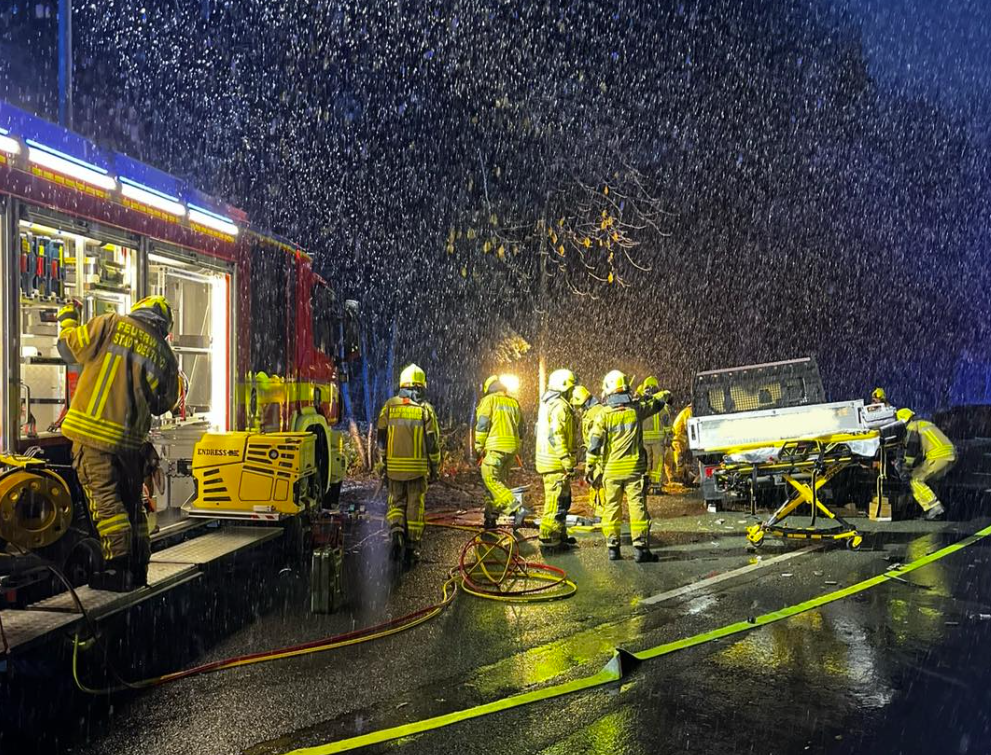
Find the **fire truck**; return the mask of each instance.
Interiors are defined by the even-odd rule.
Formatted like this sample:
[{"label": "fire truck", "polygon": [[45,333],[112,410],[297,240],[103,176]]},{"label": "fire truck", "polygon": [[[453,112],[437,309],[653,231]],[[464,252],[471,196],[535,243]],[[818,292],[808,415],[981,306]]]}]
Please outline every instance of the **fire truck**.
[{"label": "fire truck", "polygon": [[59,432],[60,419],[72,398],[77,371],[58,356],[56,312],[70,298],[82,302],[84,319],[110,312],[124,313],[144,295],[165,294],[177,311],[170,342],[190,387],[181,406],[155,422],[150,439],[161,459],[159,485],[148,491],[160,534],[188,526],[190,518],[205,517],[273,521],[335,503],[345,471],[342,436],[335,428],[340,412],[340,384],[357,355],[356,302],[341,302],[300,247],[253,227],[245,213],[202,193],[182,180],[0,101],[0,375],[0,545],[10,554],[34,553],[62,566],[73,581],[81,584],[99,564],[100,555],[71,466],[70,444]]}]

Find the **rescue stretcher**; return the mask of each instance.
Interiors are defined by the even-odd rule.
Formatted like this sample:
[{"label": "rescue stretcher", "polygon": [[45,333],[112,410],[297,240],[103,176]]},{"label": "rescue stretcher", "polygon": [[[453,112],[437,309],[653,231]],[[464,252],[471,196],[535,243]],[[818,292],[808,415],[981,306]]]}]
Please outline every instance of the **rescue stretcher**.
[{"label": "rescue stretcher", "polygon": [[[788,539],[842,541],[849,549],[858,549],[864,540],[856,527],[841,516],[822,500],[819,492],[842,472],[855,465],[873,465],[882,447],[882,433],[877,428],[854,433],[839,433],[738,447],[727,452],[722,463],[714,472],[719,484],[734,489],[746,488],[749,493],[752,516],[756,516],[756,492],[758,479],[778,475],[790,488],[790,497],[764,521],[747,528],[747,540],[758,548],[767,534]],[[811,523],[804,527],[789,527],[782,522],[806,506],[810,509]],[[881,500],[883,461],[877,475],[877,501]],[[817,525],[822,516],[834,524],[823,528]]]}]

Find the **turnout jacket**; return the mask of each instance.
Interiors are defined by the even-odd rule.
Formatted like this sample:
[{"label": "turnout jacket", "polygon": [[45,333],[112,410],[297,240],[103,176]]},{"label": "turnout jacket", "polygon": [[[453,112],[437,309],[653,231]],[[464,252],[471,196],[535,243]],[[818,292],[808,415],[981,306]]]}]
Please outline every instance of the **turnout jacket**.
[{"label": "turnout jacket", "polygon": [[404,481],[425,477],[438,471],[440,463],[440,436],[437,416],[432,406],[424,401],[418,401],[412,391],[400,390],[399,394],[389,399],[382,408],[377,423],[378,441],[385,460],[387,477],[391,480]]},{"label": "turnout jacket", "polygon": [[498,391],[484,396],[479,403],[476,412],[476,421],[474,441],[474,451],[479,454],[492,450],[514,454],[519,450],[522,415],[518,401],[504,392]]},{"label": "turnout jacket", "polygon": [[536,469],[537,473],[569,472],[575,468],[576,460],[575,415],[570,403],[555,391],[547,391],[541,399],[536,427],[536,451],[535,455]]},{"label": "turnout jacket", "polygon": [[602,411],[596,416],[592,426],[586,460],[587,468],[594,478],[600,474],[606,477],[616,479],[633,479],[645,475],[647,467],[646,453],[643,446],[643,422],[663,409],[666,404],[662,397],[657,395],[637,401],[628,393],[616,393],[607,398]]},{"label": "turnout jacket", "polygon": [[943,458],[956,460],[956,451],[952,442],[938,427],[928,420],[918,419],[912,419],[907,424],[905,460],[906,465],[911,468],[925,461]]},{"label": "turnout jacket", "polygon": [[146,439],[153,416],[159,416],[173,409],[179,399],[179,381],[177,360],[171,348],[162,336],[136,318],[115,314],[104,314],[78,326],[64,327],[60,333],[60,352],[82,366],[82,371],[61,429],[63,436],[83,445],[112,453],[137,450]]}]

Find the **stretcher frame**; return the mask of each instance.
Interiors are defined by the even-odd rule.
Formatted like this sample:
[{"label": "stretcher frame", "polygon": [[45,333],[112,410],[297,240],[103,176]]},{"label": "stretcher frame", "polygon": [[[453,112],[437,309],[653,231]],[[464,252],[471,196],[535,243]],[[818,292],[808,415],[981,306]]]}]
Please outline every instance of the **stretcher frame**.
[{"label": "stretcher frame", "polygon": [[[853,441],[861,441],[879,437],[876,431],[856,434],[839,434],[817,438],[788,440],[769,444],[758,444],[732,450],[739,451],[755,447],[774,447],[779,449],[777,458],[763,462],[726,462],[714,473],[719,477],[748,477],[752,517],[756,517],[756,482],[758,477],[766,475],[780,475],[792,488],[792,495],[765,520],[747,528],[747,539],[755,547],[761,546],[767,534],[785,539],[841,542],[854,551],[862,545],[863,538],[857,528],[824,503],[819,496],[819,491],[841,472],[854,465],[862,464],[863,457],[851,452],[848,444]],[[781,523],[804,505],[808,505],[811,513],[811,522],[809,527],[790,527]],[[838,526],[817,527],[819,517],[825,517]],[[879,474],[877,482],[877,490],[883,485]],[[807,481],[798,476],[809,476]]]}]

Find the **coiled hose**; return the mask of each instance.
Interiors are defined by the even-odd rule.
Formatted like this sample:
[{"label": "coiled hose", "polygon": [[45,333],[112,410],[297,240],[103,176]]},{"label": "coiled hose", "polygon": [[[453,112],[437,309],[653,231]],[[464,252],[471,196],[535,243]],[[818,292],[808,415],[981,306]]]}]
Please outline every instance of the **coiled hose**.
[{"label": "coiled hose", "polygon": [[102,695],[129,690],[146,689],[204,674],[346,647],[384,638],[414,628],[439,615],[453,602],[459,588],[467,594],[486,599],[522,603],[532,603],[565,599],[575,594],[577,586],[562,569],[542,563],[529,562],[519,553],[520,541],[514,532],[499,529],[485,530],[441,520],[428,520],[428,526],[470,531],[474,534],[462,547],[457,566],[451,570],[441,587],[441,599],[433,604],[392,620],[350,632],[266,651],[226,658],[135,682],[124,681],[116,671],[111,670],[120,683],[113,686],[97,689],[84,684],[79,673],[79,652],[86,644],[77,633],[74,639],[72,666],[73,678],[78,689],[84,693]]}]

